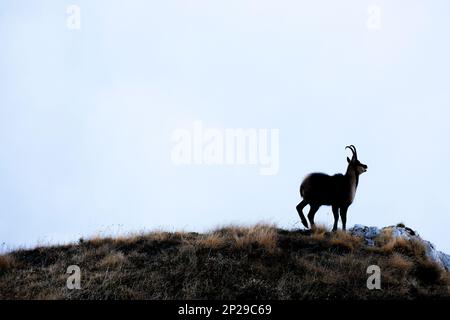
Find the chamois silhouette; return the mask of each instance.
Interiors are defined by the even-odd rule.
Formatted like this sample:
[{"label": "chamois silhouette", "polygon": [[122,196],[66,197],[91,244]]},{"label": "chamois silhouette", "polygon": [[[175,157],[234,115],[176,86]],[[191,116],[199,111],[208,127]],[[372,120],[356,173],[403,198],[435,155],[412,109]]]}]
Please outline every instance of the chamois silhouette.
[{"label": "chamois silhouette", "polygon": [[348,166],[345,175],[341,174],[336,174],[332,176],[322,173],[312,173],[305,177],[300,187],[300,194],[303,199],[296,207],[302,223],[308,229],[308,223],[303,213],[304,206],[310,205],[310,209],[308,215],[308,219],[312,229],[314,227],[314,217],[319,208],[323,205],[332,206],[332,210],[334,217],[334,222],[333,231],[337,230],[339,215],[340,214],[342,225],[342,229],[346,230],[347,211],[354,199],[359,180],[359,176],[363,173],[367,171],[367,165],[363,164],[358,160],[355,145],[345,146],[345,149],[349,148],[353,154],[351,159],[347,158]]}]

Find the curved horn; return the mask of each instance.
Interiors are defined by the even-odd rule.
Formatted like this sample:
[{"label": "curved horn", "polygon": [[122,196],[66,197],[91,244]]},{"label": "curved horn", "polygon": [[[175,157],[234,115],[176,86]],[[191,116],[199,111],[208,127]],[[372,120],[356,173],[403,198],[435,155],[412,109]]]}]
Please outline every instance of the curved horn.
[{"label": "curved horn", "polygon": [[356,160],[358,158],[357,155],[356,147],[353,145],[350,146],[353,148]]},{"label": "curved horn", "polygon": [[349,148],[352,152],[354,160],[355,159],[357,159],[356,147],[355,149],[354,145],[348,145],[350,146],[346,146],[345,149]]}]

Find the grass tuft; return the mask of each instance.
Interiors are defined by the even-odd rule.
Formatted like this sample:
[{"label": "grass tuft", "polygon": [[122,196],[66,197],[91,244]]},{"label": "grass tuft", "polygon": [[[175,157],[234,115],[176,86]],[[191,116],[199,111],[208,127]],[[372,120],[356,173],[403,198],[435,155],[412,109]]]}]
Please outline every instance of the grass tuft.
[{"label": "grass tuft", "polygon": [[10,255],[1,255],[0,258],[0,273],[11,271],[16,265],[15,259]]},{"label": "grass tuft", "polygon": [[99,264],[101,268],[116,268],[121,266],[125,263],[127,259],[122,252],[111,252],[111,253],[107,255],[101,260]]}]

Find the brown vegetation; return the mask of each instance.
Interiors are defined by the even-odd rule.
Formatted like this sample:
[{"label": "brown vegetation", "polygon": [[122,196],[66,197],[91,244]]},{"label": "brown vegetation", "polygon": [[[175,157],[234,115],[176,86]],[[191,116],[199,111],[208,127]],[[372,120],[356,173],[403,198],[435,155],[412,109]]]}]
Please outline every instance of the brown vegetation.
[{"label": "brown vegetation", "polygon": [[[281,230],[271,225],[258,224],[252,227],[228,226],[203,234],[179,232],[171,233],[161,231],[118,238],[104,238],[80,239],[79,244],[36,248],[32,250],[19,250],[0,257],[0,298],[7,299],[243,299],[389,299],[450,298],[450,275],[426,257],[424,247],[418,242],[395,238],[388,231],[379,236],[374,247],[367,247],[362,239],[341,231],[332,234],[322,227],[317,227],[314,232]],[[368,290],[366,286],[368,265],[378,264],[382,271],[381,290]],[[66,288],[67,270],[68,265],[78,265],[81,269],[81,290],[70,290]]]}]

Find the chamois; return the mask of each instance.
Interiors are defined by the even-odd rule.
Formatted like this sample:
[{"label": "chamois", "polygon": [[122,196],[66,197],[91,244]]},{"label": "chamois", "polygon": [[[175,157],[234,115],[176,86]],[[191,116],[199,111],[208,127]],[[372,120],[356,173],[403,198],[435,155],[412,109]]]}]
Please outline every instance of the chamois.
[{"label": "chamois", "polygon": [[342,225],[342,230],[346,229],[347,210],[352,203],[354,199],[359,179],[359,175],[367,171],[367,165],[361,163],[358,159],[356,149],[354,145],[344,147],[351,150],[353,155],[351,159],[347,158],[348,166],[345,175],[340,174],[336,174],[332,176],[321,173],[312,173],[305,177],[300,187],[300,194],[303,199],[296,207],[302,223],[308,229],[308,223],[302,211],[306,205],[310,205],[310,209],[308,215],[308,219],[312,228],[314,228],[314,217],[319,208],[323,205],[332,206],[332,210],[334,217],[334,222],[333,231],[337,230],[339,215],[340,214]]}]

